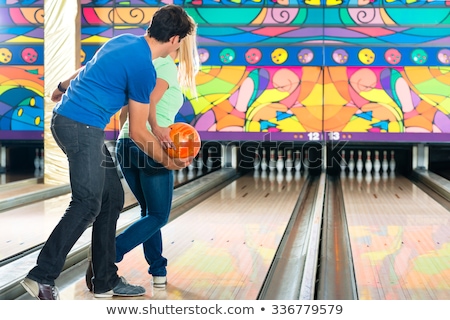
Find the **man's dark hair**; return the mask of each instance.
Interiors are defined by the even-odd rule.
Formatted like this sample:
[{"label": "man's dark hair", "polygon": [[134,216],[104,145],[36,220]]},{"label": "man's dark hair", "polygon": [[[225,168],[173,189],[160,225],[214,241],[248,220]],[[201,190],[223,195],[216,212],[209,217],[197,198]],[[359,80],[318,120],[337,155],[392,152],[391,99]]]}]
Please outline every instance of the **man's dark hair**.
[{"label": "man's dark hair", "polygon": [[181,6],[170,4],[158,9],[154,15],[147,30],[147,34],[158,41],[163,43],[168,42],[171,37],[179,35],[181,40],[194,30],[194,25],[189,18],[185,10]]}]

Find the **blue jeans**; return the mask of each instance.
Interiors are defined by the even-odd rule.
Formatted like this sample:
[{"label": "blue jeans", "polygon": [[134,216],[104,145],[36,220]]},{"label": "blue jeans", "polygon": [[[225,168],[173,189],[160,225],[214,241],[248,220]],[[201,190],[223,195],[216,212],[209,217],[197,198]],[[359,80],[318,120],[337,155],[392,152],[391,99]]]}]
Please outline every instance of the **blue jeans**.
[{"label": "blue jeans", "polygon": [[72,191],[71,201],[63,216],[47,240],[38,257],[36,266],[29,272],[28,277],[40,283],[52,285],[61,272],[68,253],[86,229],[92,224],[92,260],[94,276],[94,292],[99,293],[108,291],[116,286],[119,280],[115,263],[115,241],[117,220],[124,204],[124,193],[118,173],[110,154],[104,143],[104,133],[102,129],[86,125],[53,113],[51,127],[52,133],[57,143],[66,155],[69,163],[70,184]]},{"label": "blue jeans", "polygon": [[121,261],[126,253],[142,243],[145,258],[149,266],[148,273],[157,276],[166,276],[167,259],[162,256],[163,247],[162,244],[161,228],[167,223],[171,208],[173,192],[173,172],[167,169],[148,156],[130,139],[119,139],[117,143],[116,156],[121,167],[123,175],[141,207],[141,218],[131,225],[116,238],[116,262]]}]

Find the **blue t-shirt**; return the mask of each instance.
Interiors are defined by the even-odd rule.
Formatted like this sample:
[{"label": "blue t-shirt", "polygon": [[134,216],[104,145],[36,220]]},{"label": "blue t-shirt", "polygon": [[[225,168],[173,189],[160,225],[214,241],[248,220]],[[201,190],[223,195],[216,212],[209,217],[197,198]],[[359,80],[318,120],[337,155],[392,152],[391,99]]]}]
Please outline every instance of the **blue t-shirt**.
[{"label": "blue t-shirt", "polygon": [[127,104],[129,99],[142,103],[149,103],[150,94],[156,83],[156,72],[152,62],[151,52],[145,37],[128,34],[124,34],[111,39],[100,48],[94,56],[71,82],[61,101],[55,107],[55,112],[75,121],[104,129],[114,114]]}]

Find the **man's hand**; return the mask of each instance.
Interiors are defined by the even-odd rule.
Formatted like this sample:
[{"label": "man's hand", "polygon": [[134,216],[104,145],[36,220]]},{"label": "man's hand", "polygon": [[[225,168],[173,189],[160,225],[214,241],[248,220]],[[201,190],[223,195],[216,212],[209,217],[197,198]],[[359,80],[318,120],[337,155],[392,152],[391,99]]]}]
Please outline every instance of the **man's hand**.
[{"label": "man's hand", "polygon": [[[191,157],[187,158],[169,158],[173,161],[169,161],[169,163],[166,167],[167,169],[172,170],[177,170],[182,169],[186,167],[190,164],[191,164],[195,157]],[[172,163],[170,162],[173,162],[173,166],[172,168]]]},{"label": "man's hand", "polygon": [[65,92],[61,92],[57,87],[53,92],[51,98],[52,101],[55,102],[59,102],[61,100],[62,96],[64,93]]}]

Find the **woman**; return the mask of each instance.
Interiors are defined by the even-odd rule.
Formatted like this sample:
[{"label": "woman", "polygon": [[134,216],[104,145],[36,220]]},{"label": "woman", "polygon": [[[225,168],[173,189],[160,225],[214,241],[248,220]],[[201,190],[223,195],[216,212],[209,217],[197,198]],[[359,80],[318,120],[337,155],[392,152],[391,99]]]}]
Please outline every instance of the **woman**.
[{"label": "woman", "polygon": [[[128,135],[127,107],[123,107],[121,114],[121,130],[117,144],[117,156],[124,176],[131,190],[140,204],[142,217],[116,237],[116,262],[120,262],[126,253],[142,243],[146,260],[149,265],[148,273],[153,276],[153,286],[159,288],[165,288],[167,271],[166,272],[167,260],[162,254],[162,242],[161,229],[167,222],[171,209],[173,190],[173,171],[168,170],[141,151]],[[183,93],[189,92],[196,97],[195,76],[198,71],[199,59],[196,44],[196,30],[189,35],[183,39],[179,49],[165,58],[159,58],[154,60],[157,76],[156,86],[150,97],[150,112],[148,120],[148,128],[159,140],[164,147],[172,147],[172,142],[169,136],[170,130],[168,126],[172,124],[176,115],[183,104]],[[179,61],[178,68],[175,63],[177,56]]]}]

